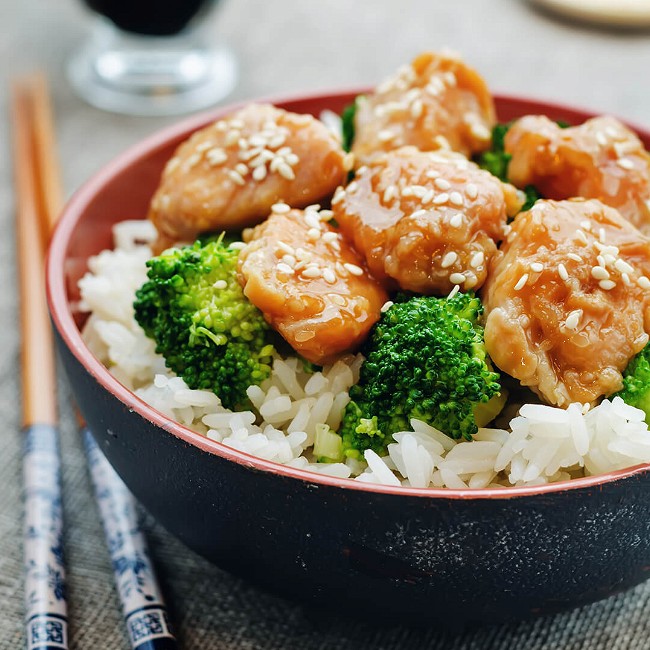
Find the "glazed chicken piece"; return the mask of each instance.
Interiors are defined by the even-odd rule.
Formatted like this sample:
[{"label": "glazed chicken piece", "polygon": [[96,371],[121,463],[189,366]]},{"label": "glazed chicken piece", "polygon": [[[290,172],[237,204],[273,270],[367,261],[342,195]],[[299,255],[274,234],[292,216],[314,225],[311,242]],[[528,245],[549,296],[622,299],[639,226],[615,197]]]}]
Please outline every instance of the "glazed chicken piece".
[{"label": "glazed chicken piece", "polygon": [[364,256],[372,275],[390,288],[397,286],[403,289],[425,294],[446,295],[455,285],[464,290],[479,288],[485,280],[489,262],[497,249],[497,243],[505,237],[507,217],[517,212],[522,204],[516,188],[502,182],[461,155],[450,152],[422,152],[413,147],[405,147],[378,157],[373,163],[358,170],[354,181],[345,188],[339,188],[332,201],[334,216],[344,234]]},{"label": "glazed chicken piece", "polygon": [[365,338],[373,324],[379,319],[382,307],[388,299],[386,292],[369,274],[361,259],[340,234],[326,222],[332,215],[331,211],[319,211],[317,205],[304,210],[292,210],[285,204],[273,205],[273,211],[267,220],[245,235],[248,244],[239,255],[239,276],[246,296],[262,311],[268,323],[279,332],[296,351],[309,361],[319,364],[330,363],[343,353],[355,350]]},{"label": "glazed chicken piece", "polygon": [[533,184],[545,198],[564,199],[575,197],[595,198],[614,208],[646,234],[650,234],[650,156],[636,135],[613,117],[604,116],[591,119],[579,126],[562,128],[544,116],[527,116],[516,121],[505,136],[505,150],[512,155],[508,170],[509,180],[520,188]]},{"label": "glazed chicken piece", "polygon": [[493,265],[482,293],[486,313],[485,340],[488,353],[498,367],[532,389],[552,405],[565,406],[572,402],[591,403],[622,388],[621,372],[648,341],[650,326],[650,241],[616,211],[596,200],[575,199],[564,201],[538,201],[530,211],[520,213],[511,224],[512,229],[502,248],[503,254]]},{"label": "glazed chicken piece", "polygon": [[158,250],[179,241],[192,241],[202,232],[224,229],[238,229],[258,223],[269,214],[272,205],[281,200],[295,207],[304,207],[330,195],[346,176],[345,155],[339,142],[323,124],[311,116],[292,113],[271,106],[253,104],[196,132],[178,148],[165,167],[161,183],[152,200],[149,215],[159,232]]},{"label": "glazed chicken piece", "polygon": [[457,56],[427,52],[420,55],[379,86],[372,94],[359,99],[355,119],[355,136],[352,150],[360,165],[369,162],[376,154],[392,150],[405,145],[412,145],[424,151],[450,148],[468,156],[489,148],[491,140],[491,129],[495,123],[495,111],[492,98],[483,79]]}]

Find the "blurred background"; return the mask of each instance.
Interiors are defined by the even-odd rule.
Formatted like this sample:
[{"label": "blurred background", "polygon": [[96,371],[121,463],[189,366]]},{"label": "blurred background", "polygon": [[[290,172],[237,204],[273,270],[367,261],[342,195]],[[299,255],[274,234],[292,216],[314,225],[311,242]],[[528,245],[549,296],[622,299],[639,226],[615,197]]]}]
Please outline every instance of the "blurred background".
[{"label": "blurred background", "polygon": [[[650,86],[647,82],[647,67],[650,62],[650,37],[641,14],[633,15],[631,27],[588,23],[566,18],[525,0],[460,0],[453,3],[428,0],[327,0],[319,3],[294,0],[221,0],[206,17],[203,27],[209,39],[229,45],[239,66],[237,84],[224,103],[325,89],[374,85],[422,50],[447,47],[457,51],[484,76],[493,92],[529,96],[612,114],[645,127],[650,127]],[[88,105],[74,93],[65,75],[66,62],[88,34],[94,17],[81,0],[0,0],[0,94],[0,285],[7,288],[0,293],[0,411],[4,416],[0,471],[0,649],[21,647],[20,456],[17,433],[19,425],[17,302],[14,286],[13,200],[7,106],[12,76],[41,68],[48,77],[53,96],[65,188],[68,195],[123,149],[179,117],[145,118],[106,112]],[[642,586],[628,593],[573,613],[509,626],[459,631],[414,630],[391,626],[382,630],[339,620],[272,597],[205,563],[148,520],[147,530],[184,647],[205,650],[239,648],[351,648],[447,648],[459,650],[523,647],[533,650],[571,648],[635,650],[647,647],[650,588]],[[66,533],[73,648],[127,648],[102,536],[63,380],[61,385]]]}]

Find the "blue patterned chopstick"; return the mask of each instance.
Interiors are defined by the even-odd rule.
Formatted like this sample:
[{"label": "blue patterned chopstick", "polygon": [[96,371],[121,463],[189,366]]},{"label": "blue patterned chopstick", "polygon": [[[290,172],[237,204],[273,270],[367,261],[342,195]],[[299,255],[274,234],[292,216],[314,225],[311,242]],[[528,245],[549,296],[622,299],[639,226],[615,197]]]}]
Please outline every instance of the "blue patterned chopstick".
[{"label": "blue patterned chopstick", "polygon": [[49,317],[45,300],[44,257],[41,253],[40,204],[39,199],[41,183],[36,172],[37,162],[36,151],[48,126],[42,120],[42,81],[31,75],[14,82],[12,89],[12,121],[14,141],[14,175],[16,194],[16,220],[18,283],[20,301],[22,406],[22,431],[24,438],[23,477],[24,515],[23,551],[24,555],[25,618],[26,650],[66,650],[68,646],[62,539],[62,515],[56,403],[56,382]]},{"label": "blue patterned chopstick", "polygon": [[24,531],[25,590],[27,650],[68,649],[66,605],[62,543],[62,523],[60,477],[60,463],[58,447],[58,432],[54,426],[46,424],[35,424],[24,428],[24,461],[23,465],[25,510]]},{"label": "blue patterned chopstick", "polygon": [[120,598],[131,646],[135,650],[176,650],[177,646],[169,624],[169,618],[148,552],[145,539],[139,525],[133,497],[108,462],[95,442],[89,430],[84,427],[83,434],[91,477],[112,563],[116,585]]}]

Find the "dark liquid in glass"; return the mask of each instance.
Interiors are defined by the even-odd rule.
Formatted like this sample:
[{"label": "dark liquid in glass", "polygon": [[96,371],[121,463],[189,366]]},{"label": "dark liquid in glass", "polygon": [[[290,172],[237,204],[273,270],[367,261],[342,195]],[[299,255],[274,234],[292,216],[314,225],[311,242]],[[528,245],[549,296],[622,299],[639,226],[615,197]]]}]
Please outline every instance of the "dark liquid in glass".
[{"label": "dark liquid in glass", "polygon": [[186,27],[190,20],[202,10],[215,2],[215,0],[83,0],[91,9],[110,19],[116,26],[125,31],[140,34],[156,36],[167,36],[176,34]]}]

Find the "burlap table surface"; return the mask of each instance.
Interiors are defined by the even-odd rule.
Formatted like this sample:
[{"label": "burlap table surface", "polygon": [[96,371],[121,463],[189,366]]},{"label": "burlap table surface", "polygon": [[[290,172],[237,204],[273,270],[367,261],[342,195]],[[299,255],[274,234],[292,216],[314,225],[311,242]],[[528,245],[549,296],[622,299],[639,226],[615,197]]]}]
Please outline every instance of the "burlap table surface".
[{"label": "burlap table surface", "polygon": [[[225,0],[209,22],[215,37],[229,40],[238,56],[242,75],[232,101],[280,93],[374,83],[421,50],[447,46],[459,51],[485,76],[493,90],[563,101],[609,112],[650,127],[650,88],[646,71],[650,58],[649,34],[597,30],[558,21],[516,0],[458,0],[452,3],[423,0],[369,0],[320,2]],[[601,650],[650,648],[650,583],[574,612],[515,624],[479,627],[464,630],[414,629],[389,623],[379,627],[337,619],[265,593],[215,567],[187,549],[148,517],[145,527],[183,648],[204,650],[249,649],[454,649]],[[12,194],[7,104],[9,79],[16,73],[38,67],[46,70],[53,89],[60,151],[66,189],[70,193],[119,151],[172,120],[116,116],[88,107],[73,95],[63,74],[65,59],[87,30],[89,17],[76,0],[0,0],[1,149],[0,162],[0,463],[0,649],[22,648],[22,608],[18,329]],[[69,584],[72,649],[125,649],[127,645],[100,525],[71,411],[66,380],[61,375],[60,387],[66,528],[65,539]]]}]

